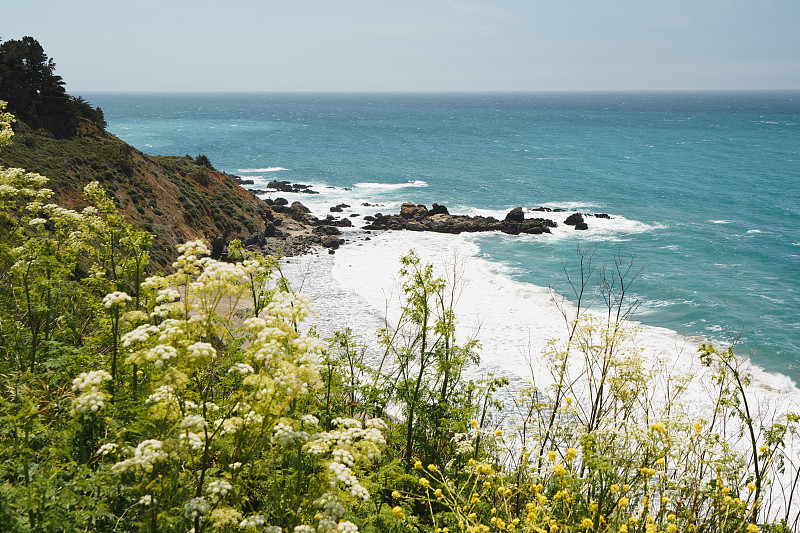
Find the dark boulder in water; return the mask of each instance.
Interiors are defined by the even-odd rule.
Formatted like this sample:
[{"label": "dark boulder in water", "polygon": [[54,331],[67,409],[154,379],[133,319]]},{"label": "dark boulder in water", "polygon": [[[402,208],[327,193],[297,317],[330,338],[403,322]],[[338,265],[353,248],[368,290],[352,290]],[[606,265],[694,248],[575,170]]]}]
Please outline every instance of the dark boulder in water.
[{"label": "dark boulder in water", "polygon": [[583,217],[581,213],[575,213],[573,214],[568,216],[564,223],[567,225],[571,225],[574,226],[578,224],[584,223],[584,221]]},{"label": "dark boulder in water", "polygon": [[524,219],[524,210],[520,207],[515,207],[506,215],[505,220],[509,222],[522,222]]}]

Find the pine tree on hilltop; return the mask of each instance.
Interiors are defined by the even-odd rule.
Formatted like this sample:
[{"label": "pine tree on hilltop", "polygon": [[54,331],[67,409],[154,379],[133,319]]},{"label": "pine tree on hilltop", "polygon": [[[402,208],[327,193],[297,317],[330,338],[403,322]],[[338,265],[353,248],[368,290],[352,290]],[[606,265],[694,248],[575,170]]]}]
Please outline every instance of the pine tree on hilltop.
[{"label": "pine tree on hilltop", "polygon": [[55,62],[45,54],[43,47],[34,38],[26,36],[19,40],[10,40],[0,43],[0,99],[8,101],[8,111],[16,115],[17,119],[34,129],[44,129],[56,137],[65,138],[75,134],[77,127],[77,117],[85,117],[101,127],[105,126],[104,118],[101,110],[93,108],[82,98],[74,98],[67,94],[62,77],[55,73]]}]

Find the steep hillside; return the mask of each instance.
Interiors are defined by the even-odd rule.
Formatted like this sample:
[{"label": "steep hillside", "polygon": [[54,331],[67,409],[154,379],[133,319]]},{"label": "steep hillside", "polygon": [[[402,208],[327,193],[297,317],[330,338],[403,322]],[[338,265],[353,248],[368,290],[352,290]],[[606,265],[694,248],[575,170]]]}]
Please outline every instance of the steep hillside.
[{"label": "steep hillside", "polygon": [[204,157],[151,157],[130,146],[89,120],[80,120],[77,133],[69,138],[57,138],[40,129],[35,131],[20,121],[15,125],[14,143],[0,154],[0,165],[22,168],[48,176],[57,203],[72,208],[82,208],[82,188],[94,179],[102,184],[126,218],[131,222],[155,235],[152,257],[162,266],[171,261],[177,244],[189,239],[206,238],[219,253],[223,244],[229,240],[273,233],[272,221],[275,215],[267,204],[237,184],[231,176],[213,169]]}]

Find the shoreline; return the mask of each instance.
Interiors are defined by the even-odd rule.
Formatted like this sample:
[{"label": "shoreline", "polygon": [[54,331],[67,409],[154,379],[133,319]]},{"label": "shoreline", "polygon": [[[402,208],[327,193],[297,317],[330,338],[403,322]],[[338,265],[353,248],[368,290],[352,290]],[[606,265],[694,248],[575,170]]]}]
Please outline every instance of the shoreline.
[{"label": "shoreline", "polygon": [[[422,235],[456,236],[461,235],[465,238],[483,232],[496,234],[505,233],[512,237],[521,233],[533,233],[532,238],[551,238],[549,227],[555,228],[560,232],[586,229],[571,224],[566,225],[562,219],[560,224],[549,219],[545,225],[540,218],[524,219],[545,230],[521,232],[513,226],[519,220],[499,220],[488,214],[462,215],[449,215],[446,207],[435,204],[429,209],[423,205],[409,202],[401,203],[399,213],[395,215],[384,215],[379,212],[374,215],[345,216],[341,209],[335,209],[341,206],[352,211],[357,209],[345,204],[336,205],[323,219],[318,206],[316,215],[297,200],[290,205],[285,199],[270,200],[271,208],[288,219],[280,228],[286,232],[290,242],[300,243],[290,248],[286,257],[296,258],[317,253],[322,250],[331,255],[341,255],[352,246],[361,246],[373,240],[381,240],[382,235],[394,233],[408,233],[408,239],[413,240]],[[772,384],[769,389],[799,395],[796,401],[800,410],[800,385],[788,375],[753,364],[748,361],[748,365],[757,371],[760,377],[759,382]],[[697,359],[696,351],[701,343],[721,344],[705,337],[686,335],[665,327],[641,324],[637,319],[632,323],[638,328],[644,328],[651,332],[660,331],[673,340],[673,346],[692,344],[693,351],[689,359]],[[516,208],[507,213],[507,217],[546,213],[559,214],[563,218],[570,215],[571,211],[557,208],[540,207],[531,209]],[[605,213],[587,214],[587,219],[596,231],[603,231],[603,224],[614,224],[618,219]],[[547,290],[543,287],[526,282],[517,281],[507,276],[507,283]],[[363,206],[368,211],[385,210],[385,206],[381,204]],[[323,243],[320,234],[330,239],[328,245]],[[387,290],[387,286],[373,287],[379,292]],[[486,261],[486,268],[490,270],[495,267]],[[395,262],[395,267],[392,273],[396,273],[400,263]],[[444,228],[434,226],[444,220]],[[334,236],[324,235],[333,228]],[[505,225],[505,229],[497,228],[498,223]],[[748,359],[737,355],[741,362]],[[688,369],[692,365],[682,365]],[[565,300],[562,295],[555,296]],[[298,188],[292,184],[288,187]],[[272,194],[279,191],[268,191]]]}]

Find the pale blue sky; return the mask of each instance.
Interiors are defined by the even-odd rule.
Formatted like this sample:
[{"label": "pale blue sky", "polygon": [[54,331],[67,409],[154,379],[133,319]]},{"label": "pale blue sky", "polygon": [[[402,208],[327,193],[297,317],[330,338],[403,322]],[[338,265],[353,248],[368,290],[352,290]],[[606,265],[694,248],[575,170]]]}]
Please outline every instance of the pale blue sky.
[{"label": "pale blue sky", "polygon": [[745,89],[800,89],[800,0],[346,0],[333,1],[311,0],[215,0],[17,0],[0,7],[0,40],[32,36],[39,40],[74,94],[95,91],[485,91]]}]

